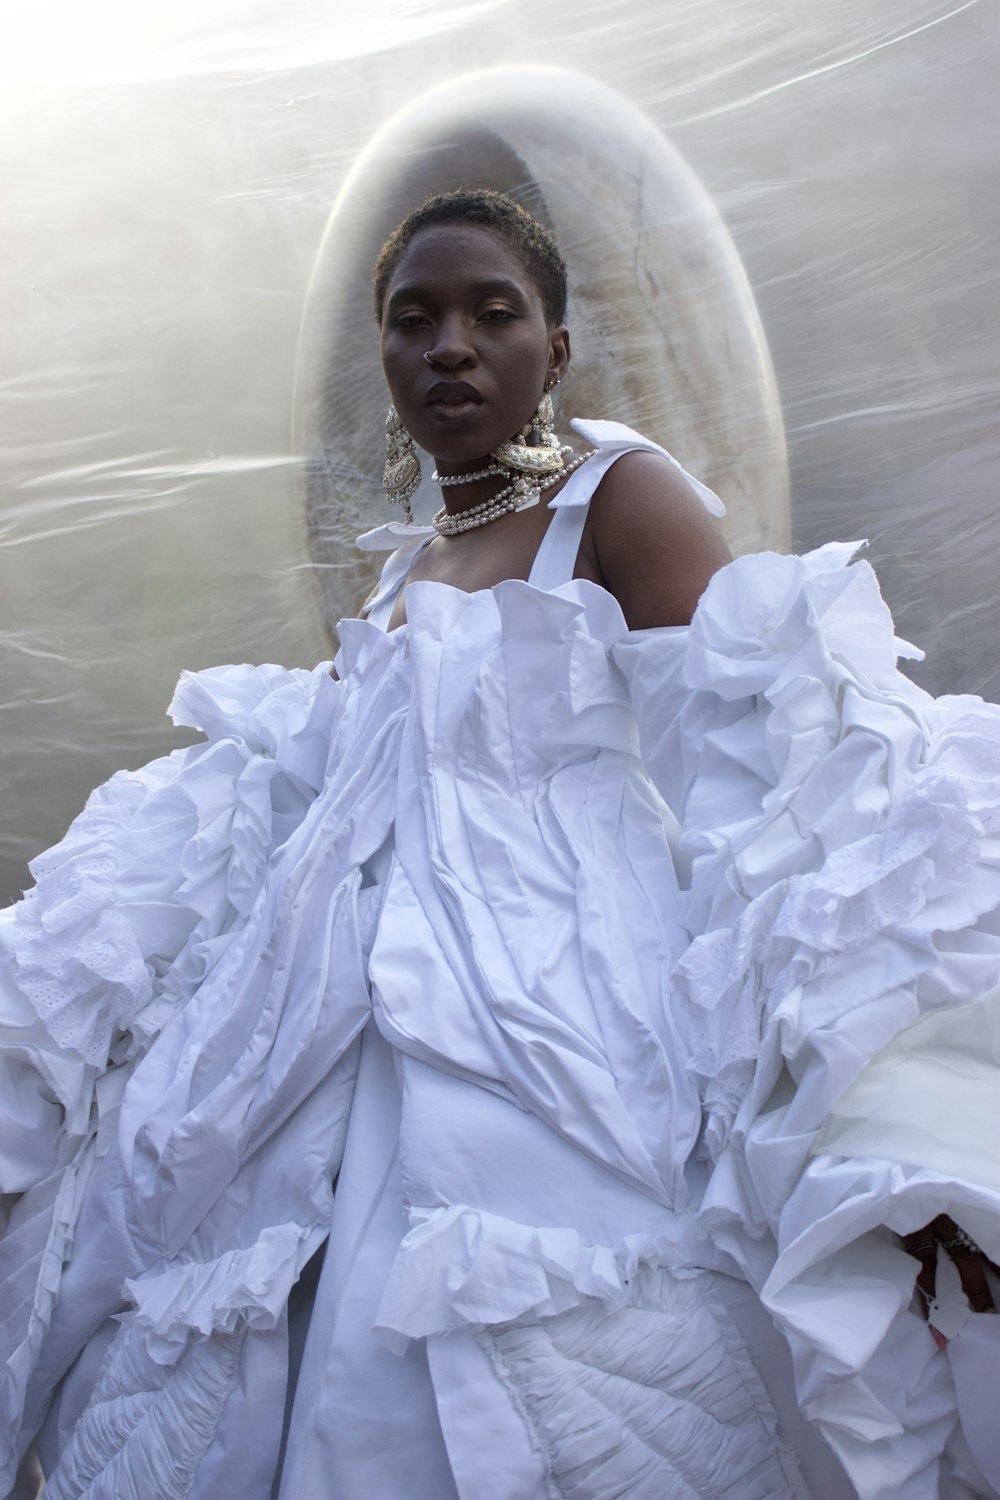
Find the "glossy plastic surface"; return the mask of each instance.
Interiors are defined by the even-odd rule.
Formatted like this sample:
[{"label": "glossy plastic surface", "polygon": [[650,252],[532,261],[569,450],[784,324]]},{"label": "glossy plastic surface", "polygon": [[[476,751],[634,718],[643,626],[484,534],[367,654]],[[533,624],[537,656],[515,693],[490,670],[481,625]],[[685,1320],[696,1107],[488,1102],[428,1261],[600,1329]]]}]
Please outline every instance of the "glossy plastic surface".
[{"label": "glossy plastic surface", "polygon": [[[929,652],[913,675],[936,690],[1000,693],[994,497],[1000,472],[996,411],[1000,371],[1000,157],[996,154],[1000,36],[995,8],[981,1],[867,0],[762,7],[749,0],[628,0],[602,7],[506,0],[322,6],[312,0],[87,5],[6,2],[0,56],[0,150],[5,234],[0,242],[0,771],[3,787],[0,900],[26,884],[25,860],[57,837],[95,782],[181,742],[162,716],[179,669],[235,659],[310,664],[332,650],[324,616],[354,610],[361,581],[343,537],[319,526],[305,476],[314,448],[315,328],[301,319],[323,288],[334,299],[339,255],[326,227],[351,171],[375,137],[430,90],[486,68],[540,66],[577,71],[647,117],[697,186],[692,199],[720,230],[748,293],[746,343],[758,339],[764,427],[737,411],[748,422],[777,494],[777,536],[797,547],[865,535],[901,632]],[[599,239],[620,208],[643,194],[610,109],[590,122],[596,143],[548,155],[549,194]],[[368,353],[360,330],[338,358],[323,346],[328,411],[341,390],[340,431],[380,428],[373,323]],[[655,370],[664,322],[639,311],[613,349],[622,368]],[[364,435],[355,458],[362,525],[387,518],[371,486],[380,458]],[[668,420],[658,432],[693,469],[712,455],[712,405],[703,402],[689,453]],[[686,297],[713,303],[693,325],[706,329],[719,308],[693,265]],[[630,411],[624,378],[619,409],[580,414],[650,420],[645,406]]]}]

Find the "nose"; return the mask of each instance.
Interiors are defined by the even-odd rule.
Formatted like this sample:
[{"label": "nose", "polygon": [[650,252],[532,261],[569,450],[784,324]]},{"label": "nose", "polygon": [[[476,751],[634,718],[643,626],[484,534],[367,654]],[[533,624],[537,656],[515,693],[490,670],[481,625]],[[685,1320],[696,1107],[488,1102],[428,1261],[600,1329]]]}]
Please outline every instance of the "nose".
[{"label": "nose", "polygon": [[448,318],[437,324],[431,347],[422,354],[424,359],[431,367],[452,371],[470,367],[475,363],[476,353],[464,319]]}]

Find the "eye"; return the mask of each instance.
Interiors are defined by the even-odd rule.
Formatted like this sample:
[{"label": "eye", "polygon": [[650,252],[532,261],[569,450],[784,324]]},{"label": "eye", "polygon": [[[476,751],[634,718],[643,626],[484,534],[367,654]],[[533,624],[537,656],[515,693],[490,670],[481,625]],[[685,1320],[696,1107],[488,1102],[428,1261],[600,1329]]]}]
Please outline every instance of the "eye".
[{"label": "eye", "polygon": [[482,321],[501,322],[514,320],[518,315],[514,310],[506,306],[499,305],[486,308],[480,315]]},{"label": "eye", "polygon": [[392,320],[393,326],[400,328],[416,328],[425,326],[429,321],[426,314],[416,311],[409,311],[396,315]]}]

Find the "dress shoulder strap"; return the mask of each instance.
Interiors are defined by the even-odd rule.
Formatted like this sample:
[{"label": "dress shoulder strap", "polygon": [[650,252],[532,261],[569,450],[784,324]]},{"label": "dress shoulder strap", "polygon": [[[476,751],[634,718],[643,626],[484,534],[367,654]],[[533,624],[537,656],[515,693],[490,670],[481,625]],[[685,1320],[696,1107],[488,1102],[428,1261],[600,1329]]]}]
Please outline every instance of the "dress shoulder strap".
[{"label": "dress shoulder strap", "polygon": [[[596,449],[592,457],[571,475],[559,493],[548,504],[554,515],[538,550],[528,580],[533,586],[548,591],[572,580],[590,501],[601,481],[620,456],[631,451],[653,451],[663,456],[682,474],[710,513],[717,516],[725,515],[725,508],[715,493],[687,471],[666,450],[621,423],[596,420],[573,420],[569,425]],[[374,551],[395,548],[384,565],[377,590],[363,608],[363,614],[382,629],[387,628],[393,607],[419,553],[436,536],[433,527],[392,522],[361,535],[356,542],[363,550]]]},{"label": "dress shoulder strap", "polygon": [[[377,588],[362,607],[362,615],[381,629],[386,630],[397,598],[412,568],[417,556],[435,535],[433,528],[410,528],[414,533],[389,555],[383,567]],[[370,544],[367,550],[376,550]],[[379,535],[384,528],[379,528]]]},{"label": "dress shoulder strap", "polygon": [[613,465],[623,454],[632,451],[653,451],[665,457],[683,474],[710,513],[721,516],[726,510],[714,492],[686,471],[666,450],[624,425],[616,422],[573,420],[569,425],[596,448],[593,456],[572,474],[562,489],[548,505],[554,514],[536,555],[528,581],[535,587],[548,591],[572,580],[591,499],[602,480]]}]

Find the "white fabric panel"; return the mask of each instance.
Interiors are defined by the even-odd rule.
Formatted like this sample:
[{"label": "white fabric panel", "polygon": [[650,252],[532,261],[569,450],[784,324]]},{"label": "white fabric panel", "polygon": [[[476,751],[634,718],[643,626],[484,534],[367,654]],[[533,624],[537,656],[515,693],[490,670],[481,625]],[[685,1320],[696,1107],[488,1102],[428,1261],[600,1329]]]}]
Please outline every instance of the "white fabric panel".
[{"label": "white fabric panel", "polygon": [[[365,1304],[391,1347],[428,1337],[448,1429],[447,1331],[486,1326],[506,1373],[493,1389],[526,1418],[551,1483],[594,1490],[578,1444],[600,1430],[607,1491],[646,1495],[657,1463],[704,1499],[725,1494],[728,1473],[764,1496],[803,1492],[745,1345],[711,1290],[722,1269],[745,1276],[789,1342],[801,1408],[829,1441],[862,1500],[990,1493],[975,1462],[994,1463],[973,1369],[987,1338],[971,1337],[953,1369],[909,1304],[915,1264],[891,1238],[948,1211],[996,1256],[1000,1204],[993,1182],[892,1156],[833,1154],[819,1132],[881,1050],[927,1015],[988,1028],[988,995],[1000,982],[999,711],[972,699],[932,700],[899,674],[893,624],[868,566],[837,545],[799,558],[741,558],[713,580],[688,631],[629,632],[616,602],[594,584],[568,581],[549,593],[518,580],[472,595],[429,582],[412,585],[406,629],[390,636],[368,619],[344,621],[337,673],[221,668],[183,680],[175,709],[208,743],[102,788],[62,845],[37,863],[38,888],[16,913],[6,963],[18,1059],[69,1061],[68,1129],[14,1209],[0,1253],[5,1315],[4,1433],[31,1440],[65,1371],[116,1311],[122,1326],[49,1484],[57,1500],[208,1494],[228,1452],[252,1495],[273,1476],[282,1432],[288,1291],[333,1223],[332,1188],[351,1126],[359,1125],[356,1223],[369,1222],[386,1274],[362,1278]],[[402,1068],[398,1209],[373,1146],[387,1113],[363,1125],[377,1088],[354,1095],[361,1036],[372,1015]],[[99,933],[79,963],[47,931]],[[647,1367],[664,1317],[680,1329],[655,1371]],[[165,1462],[178,1409],[190,1414],[184,1444]],[[574,1399],[546,1404],[544,1368]],[[686,864],[674,866],[672,807],[680,818]],[[26,1050],[25,1003],[41,1030]],[[680,1334],[704,1328],[688,1358]],[[931,1053],[913,1049],[933,1088]]]}]

